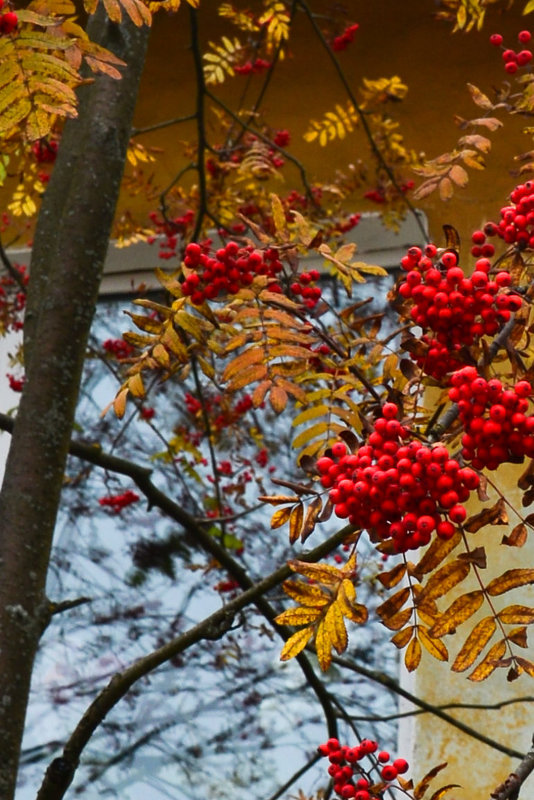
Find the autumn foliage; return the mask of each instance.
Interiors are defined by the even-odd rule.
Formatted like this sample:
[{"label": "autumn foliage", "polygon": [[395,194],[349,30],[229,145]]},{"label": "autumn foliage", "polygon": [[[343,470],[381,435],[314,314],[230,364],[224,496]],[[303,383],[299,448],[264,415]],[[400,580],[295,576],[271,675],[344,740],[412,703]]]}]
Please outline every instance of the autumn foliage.
[{"label": "autumn foliage", "polygon": [[[509,681],[534,673],[534,662],[524,656],[534,609],[522,602],[521,588],[534,583],[534,565],[504,570],[484,545],[502,526],[501,548],[522,548],[534,523],[529,507],[534,497],[534,410],[531,307],[534,240],[534,182],[522,178],[534,170],[528,153],[510,197],[466,247],[450,225],[430,243],[413,206],[434,194],[446,201],[469,182],[469,169],[480,170],[491,149],[490,136],[509,114],[532,114],[532,77],[528,30],[519,34],[520,51],[503,50],[508,84],[494,100],[477,87],[468,86],[479,116],[456,120],[461,134],[452,151],[426,160],[406,144],[391,108],[409,91],[399,76],[363,79],[354,92],[343,77],[346,99],[311,117],[303,140],[325,146],[360,129],[368,139],[372,172],[336,174],[329,183],[314,183],[290,152],[292,132],[271,127],[258,110],[230,109],[216,92],[223,83],[268,75],[290,51],[292,18],[297,7],[306,18],[326,59],[339,67],[339,55],[366,34],[355,21],[317,18],[306,3],[265,0],[254,12],[221,3],[219,17],[234,30],[201,51],[195,38],[198,140],[187,147],[195,183],[165,188],[143,225],[128,215],[115,221],[118,244],[151,243],[164,265],[156,270],[161,296],[138,296],[122,338],[105,339],[99,355],[114,371],[119,384],[105,411],[123,420],[130,411],[151,427],[159,421],[151,402],[162,385],[178,387],[186,420],[165,442],[165,453],[153,456],[182,465],[187,478],[202,484],[205,500],[202,517],[180,512],[132,468],[121,467],[147,498],[194,532],[213,569],[224,569],[215,587],[222,596],[251,590],[251,582],[228,551],[242,552],[248,544],[234,535],[233,518],[260,503],[274,530],[287,527],[290,546],[301,550],[287,562],[291,576],[279,580],[290,603],[269,618],[284,631],[280,659],[304,658],[312,647],[323,671],[347,651],[351,625],[367,625],[372,613],[360,597],[362,541],[375,562],[373,584],[383,596],[374,611],[411,672],[419,667],[424,653],[477,683],[503,668]],[[13,18],[5,3],[0,18],[0,95],[1,177],[15,176],[8,212],[17,219],[35,215],[61,146],[63,120],[78,114],[76,89],[86,81],[81,68],[120,81],[121,61],[91,40],[75,20],[70,0],[33,0]],[[321,747],[339,797],[379,798],[392,780],[419,800],[440,768],[415,785],[402,777],[408,765],[364,741],[351,748],[332,738]],[[397,228],[406,214],[415,214],[422,236],[404,254],[392,281],[386,310],[375,312],[361,296],[367,282],[379,293],[391,272],[358,256],[359,199],[375,203],[387,225]],[[0,280],[0,322],[4,333],[22,327],[27,274],[5,257],[7,275]],[[137,26],[148,25],[162,4],[131,0],[104,0],[104,11],[114,23],[126,16]],[[439,16],[463,30],[482,26],[485,3],[441,2]],[[292,472],[279,474],[258,418],[264,418],[292,444]],[[156,157],[133,137],[124,185],[138,193],[146,188],[141,167]],[[98,503],[114,517],[141,500],[137,492],[127,489],[100,497]],[[312,563],[301,545],[319,546],[321,528],[337,531],[335,543]],[[496,477],[503,465],[512,466],[520,504],[510,501]],[[284,193],[275,183],[289,164],[300,174],[300,185]],[[239,469],[225,454],[224,436],[240,443]],[[140,542],[133,561],[142,568],[156,551]],[[216,124],[205,126],[204,105],[209,99]],[[207,521],[222,525],[219,540],[205,529]],[[355,764],[365,758],[378,758],[378,763],[365,770]],[[11,388],[24,391],[24,380],[10,377]],[[196,2],[189,0],[190,19],[196,20]],[[87,14],[95,13],[97,2],[84,5]],[[171,0],[165,7],[185,13]]]}]

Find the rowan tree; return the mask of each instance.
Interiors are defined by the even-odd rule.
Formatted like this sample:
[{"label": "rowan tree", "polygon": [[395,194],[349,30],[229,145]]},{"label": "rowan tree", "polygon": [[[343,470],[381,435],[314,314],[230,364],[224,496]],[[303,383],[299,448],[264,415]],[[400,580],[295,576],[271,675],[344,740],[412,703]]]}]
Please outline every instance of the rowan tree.
[{"label": "rowan tree", "polygon": [[[356,88],[343,71],[342,54],[363,32],[346,11],[277,0],[217,8],[226,32],[202,51],[197,3],[86,2],[87,30],[82,29],[69,0],[35,0],[22,10],[5,1],[0,9],[0,127],[3,177],[13,188],[2,232],[10,245],[22,219],[36,217],[30,271],[15,263],[2,245],[2,326],[5,334],[23,329],[23,344],[8,382],[21,396],[15,416],[0,415],[0,425],[12,435],[0,500],[2,520],[0,606],[2,797],[14,798],[30,684],[42,635],[41,666],[54,629],[72,670],[51,696],[55,713],[70,730],[59,739],[25,748],[22,761],[49,760],[37,800],[108,789],[107,771],[168,734],[194,730],[201,712],[239,713],[237,726],[218,723],[211,741],[187,743],[178,761],[197,789],[223,793],[217,777],[204,778],[203,748],[232,757],[252,785],[262,752],[275,738],[263,725],[269,698],[287,697],[293,680],[305,700],[287,712],[291,726],[302,716],[301,762],[292,778],[271,796],[280,797],[325,755],[334,792],[343,798],[376,799],[393,787],[415,798],[448,796],[431,783],[441,768],[412,780],[402,753],[392,755],[388,728],[355,726],[354,717],[371,715],[372,691],[363,701],[355,675],[403,696],[498,750],[521,760],[515,774],[493,792],[496,798],[516,797],[534,759],[414,697],[376,667],[374,615],[389,630],[409,672],[431,656],[477,683],[498,672],[510,681],[533,676],[534,664],[522,654],[534,613],[522,591],[534,581],[534,567],[503,569],[486,555],[483,536],[506,524],[502,548],[522,548],[531,527],[534,439],[530,326],[534,201],[532,153],[521,154],[520,181],[496,216],[464,246],[449,225],[442,240],[431,241],[415,206],[436,192],[450,201],[492,149],[489,136],[513,115],[531,115],[531,36],[526,27],[512,44],[493,33],[489,47],[501,48],[506,81],[496,92],[471,86],[477,117],[456,120],[461,134],[452,151],[426,160],[405,142],[393,112],[408,90],[400,77],[364,78]],[[156,157],[130,130],[153,12],[181,14],[190,27],[195,92],[191,110],[166,124],[196,123],[196,139],[184,145],[189,160],[169,186],[154,188],[143,167]],[[368,142],[369,159],[320,183],[291,152],[291,131],[271,127],[261,105],[270,81],[291,50],[291,29],[297,15],[306,21],[318,52],[334,70],[345,98],[311,118],[305,139],[325,146],[360,129]],[[122,245],[149,241],[162,259],[158,293],[138,290],[129,330],[106,309],[94,322],[103,266],[111,235]],[[377,294],[389,275],[382,265],[365,263],[347,236],[360,223],[356,194],[376,204],[389,227],[413,214],[421,234],[401,260],[385,306],[371,305],[361,289],[370,280]],[[481,26],[488,3],[445,0],[437,14],[461,31]],[[150,221],[114,214],[121,188],[145,198]],[[500,489],[499,468],[517,463],[519,506]],[[109,751],[72,782],[91,740]],[[151,694],[178,696],[178,714],[156,714]],[[227,103],[219,89],[230,81],[247,81],[237,106]],[[280,672],[273,664],[273,648],[296,669]],[[259,753],[242,755],[236,743],[248,740]],[[276,180],[287,171],[289,191],[281,192]]]}]

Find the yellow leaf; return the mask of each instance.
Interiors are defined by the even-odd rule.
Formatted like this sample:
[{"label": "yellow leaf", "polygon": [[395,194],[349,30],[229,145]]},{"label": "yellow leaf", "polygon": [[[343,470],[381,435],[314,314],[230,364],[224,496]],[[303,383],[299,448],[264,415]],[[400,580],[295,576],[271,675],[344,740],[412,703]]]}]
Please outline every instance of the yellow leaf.
[{"label": "yellow leaf", "polygon": [[331,642],[328,629],[324,626],[324,618],[318,625],[315,638],[315,646],[318,659],[321,670],[326,671],[331,663]]},{"label": "yellow leaf", "polygon": [[353,583],[348,579],[344,579],[339,589],[338,594],[337,603],[342,614],[356,624],[363,624],[368,619],[368,612],[365,606],[361,604],[355,603],[356,593]]},{"label": "yellow leaf", "polygon": [[287,507],[276,510],[273,515],[271,519],[271,528],[274,529],[278,528],[285,524],[289,519],[291,513],[292,507],[288,505]]},{"label": "yellow leaf", "polygon": [[470,564],[466,561],[456,560],[447,564],[431,575],[421,595],[426,599],[435,599],[442,596],[459,583],[466,578],[470,571]]},{"label": "yellow leaf", "polygon": [[479,621],[468,637],[451,667],[452,671],[459,672],[463,671],[472,665],[494,634],[496,629],[496,624],[495,620],[492,616],[488,616]]},{"label": "yellow leaf", "polygon": [[410,672],[414,671],[419,665],[421,658],[422,651],[421,650],[421,646],[417,638],[413,638],[407,648],[405,655],[405,663],[406,669]]},{"label": "yellow leaf", "polygon": [[331,645],[336,651],[339,654],[343,653],[347,646],[348,640],[345,622],[337,599],[329,607],[325,616],[323,624],[328,633],[330,639]]},{"label": "yellow leaf", "polygon": [[280,199],[276,194],[270,194],[272,216],[275,227],[276,233],[284,242],[288,241],[288,234],[286,216],[284,208]]},{"label": "yellow leaf", "polygon": [[433,637],[440,637],[455,632],[456,628],[470,617],[479,609],[483,602],[484,598],[484,593],[480,590],[476,590],[465,594],[456,599],[446,611],[440,614],[438,620],[433,626],[430,633]]},{"label": "yellow leaf", "polygon": [[298,540],[303,523],[304,511],[302,502],[300,502],[292,508],[289,519],[289,537],[291,545]]},{"label": "yellow leaf", "polygon": [[299,654],[306,646],[313,634],[313,627],[308,627],[298,631],[287,640],[280,654],[280,660],[285,661],[289,660]]},{"label": "yellow leaf", "polygon": [[320,586],[295,579],[284,581],[283,588],[286,594],[301,605],[306,606],[323,606],[330,603],[332,599],[331,594],[322,589]]},{"label": "yellow leaf", "polygon": [[418,629],[418,636],[425,649],[435,658],[442,661],[448,661],[448,653],[447,649],[441,640],[435,638],[430,636],[426,628],[419,626]]},{"label": "yellow leaf", "polygon": [[497,615],[501,622],[507,624],[513,624],[524,625],[534,623],[534,609],[526,606],[518,605],[511,605],[500,611]]},{"label": "yellow leaf", "polygon": [[485,110],[489,110],[493,108],[493,105],[487,96],[482,92],[475,86],[473,84],[467,83],[467,87],[470,93],[473,100],[477,105]]},{"label": "yellow leaf", "polygon": [[280,625],[304,625],[315,621],[320,616],[322,612],[320,608],[304,607],[298,607],[296,608],[288,609],[281,613],[275,618],[275,622]]},{"label": "yellow leaf", "polygon": [[489,583],[486,588],[487,592],[492,596],[496,596],[506,592],[514,588],[525,585],[534,583],[534,569],[522,568],[508,570],[500,576]]},{"label": "yellow leaf", "polygon": [[504,640],[501,640],[494,644],[485,657],[468,677],[468,679],[474,682],[479,682],[486,679],[499,665],[499,661],[504,655],[506,651],[506,644]]},{"label": "yellow leaf", "polygon": [[143,398],[145,394],[145,390],[141,374],[137,373],[130,377],[127,382],[128,388],[134,397]]},{"label": "yellow leaf", "polygon": [[523,10],[523,15],[526,15],[533,12],[534,10],[534,0],[528,0]]},{"label": "yellow leaf", "polygon": [[534,664],[530,661],[519,656],[517,656],[516,661],[529,676],[534,677]]},{"label": "yellow leaf", "polygon": [[297,559],[288,561],[288,565],[293,572],[296,572],[321,583],[329,585],[339,582],[341,575],[341,571],[332,565],[308,563]]},{"label": "yellow leaf", "polygon": [[328,430],[328,426],[326,422],[321,422],[311,426],[299,434],[293,441],[293,447],[297,449],[308,443],[312,439],[314,439],[323,434]]},{"label": "yellow leaf", "polygon": [[457,547],[461,540],[461,533],[458,529],[450,540],[443,540],[436,537],[419,562],[410,572],[419,579],[424,575],[432,571]]}]

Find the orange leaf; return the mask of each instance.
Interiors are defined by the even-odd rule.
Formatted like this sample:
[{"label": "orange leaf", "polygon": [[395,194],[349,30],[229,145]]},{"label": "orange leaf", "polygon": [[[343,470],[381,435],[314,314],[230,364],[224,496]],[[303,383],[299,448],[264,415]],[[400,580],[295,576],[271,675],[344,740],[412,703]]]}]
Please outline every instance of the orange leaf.
[{"label": "orange leaf", "polygon": [[506,650],[506,644],[504,640],[501,640],[494,644],[485,657],[479,664],[475,670],[468,676],[468,679],[474,682],[479,682],[486,679],[499,665],[499,661],[503,656]]},{"label": "orange leaf", "polygon": [[276,414],[280,414],[285,408],[287,404],[288,398],[286,391],[282,387],[278,385],[273,385],[270,392],[269,396],[269,400],[271,405]]},{"label": "orange leaf", "polygon": [[447,610],[440,614],[438,620],[431,629],[430,634],[434,637],[440,637],[455,632],[457,626],[464,622],[478,610],[482,604],[484,599],[484,595],[481,589],[465,594],[456,599]]},{"label": "orange leaf", "polygon": [[394,615],[399,611],[410,596],[410,591],[409,587],[405,587],[396,593],[376,609],[377,614],[381,617],[382,620]]},{"label": "orange leaf", "polygon": [[440,800],[447,793],[454,788],[461,788],[461,785],[455,784],[449,784],[442,787],[432,794],[430,800]]},{"label": "orange leaf", "polygon": [[380,573],[377,578],[382,585],[387,588],[393,588],[403,578],[406,572],[406,565],[402,563],[398,563],[394,568],[387,572]]},{"label": "orange leaf", "polygon": [[492,596],[496,596],[504,593],[514,588],[525,585],[534,583],[534,569],[522,568],[508,570],[500,576],[489,583],[486,588],[487,592]]},{"label": "orange leaf", "polygon": [[245,369],[233,378],[228,384],[229,391],[235,391],[243,388],[254,382],[262,380],[267,376],[267,369],[265,365],[261,364],[258,364]]},{"label": "orange leaf", "polygon": [[386,627],[391,630],[398,630],[404,626],[409,620],[413,613],[413,608],[407,608],[390,617],[382,618],[382,624]]},{"label": "orange leaf", "polygon": [[427,790],[431,782],[438,774],[441,771],[447,766],[446,762],[432,768],[422,779],[416,786],[413,792],[414,798],[415,800],[419,800],[423,797]]},{"label": "orange leaf", "polygon": [[528,660],[518,656],[516,658],[517,663],[522,667],[525,672],[532,677],[534,677],[534,663]]},{"label": "orange leaf", "polygon": [[517,547],[522,547],[526,543],[527,537],[527,528],[524,523],[520,523],[515,526],[510,535],[504,535],[501,543],[505,545]]},{"label": "orange leaf", "polygon": [[317,496],[310,501],[302,526],[300,535],[302,542],[305,542],[308,537],[313,531],[319,515],[322,509],[322,500],[320,496]]},{"label": "orange leaf", "polygon": [[489,509],[485,509],[479,513],[469,518],[464,524],[464,529],[472,533],[476,532],[486,525],[499,525],[508,524],[508,516],[506,512],[506,506],[503,498],[501,498],[494,506]]},{"label": "orange leaf", "polygon": [[407,648],[405,655],[405,666],[409,672],[414,671],[419,665],[422,653],[421,646],[417,638],[413,638]]},{"label": "orange leaf", "polygon": [[452,671],[459,672],[463,671],[470,667],[478,657],[495,632],[496,628],[496,623],[494,617],[488,616],[479,621],[475,627],[471,632],[456,658],[451,668]]},{"label": "orange leaf", "polygon": [[409,626],[399,631],[391,638],[391,642],[398,648],[401,649],[405,647],[411,639],[413,635],[414,631],[414,626]]}]

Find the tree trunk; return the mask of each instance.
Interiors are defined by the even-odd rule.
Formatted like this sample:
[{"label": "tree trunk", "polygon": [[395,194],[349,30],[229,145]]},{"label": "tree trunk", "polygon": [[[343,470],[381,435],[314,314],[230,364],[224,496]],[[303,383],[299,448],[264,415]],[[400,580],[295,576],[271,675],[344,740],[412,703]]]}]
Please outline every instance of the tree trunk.
[{"label": "tree trunk", "polygon": [[90,23],[89,35],[124,60],[127,64],[120,82],[100,74],[92,84],[80,88],[79,118],[66,124],[53,175],[43,201],[34,241],[24,346],[27,381],[20,402],[0,496],[0,726],[0,798],[13,800],[19,755],[34,658],[42,632],[50,619],[50,604],[45,595],[47,571],[84,357],[124,166],[127,145],[148,38],[148,28],[135,28],[128,20],[119,25],[109,22],[101,11]]}]

